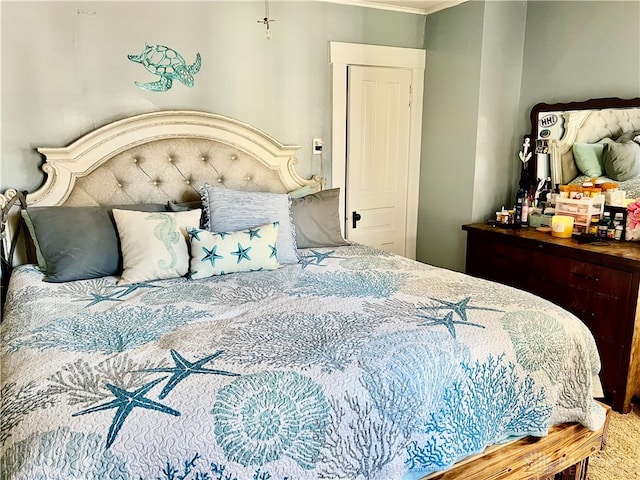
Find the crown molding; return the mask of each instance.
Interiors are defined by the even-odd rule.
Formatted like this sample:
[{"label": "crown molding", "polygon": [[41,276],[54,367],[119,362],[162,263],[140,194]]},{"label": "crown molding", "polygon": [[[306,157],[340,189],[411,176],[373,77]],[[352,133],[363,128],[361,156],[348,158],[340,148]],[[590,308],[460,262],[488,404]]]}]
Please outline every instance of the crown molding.
[{"label": "crown molding", "polygon": [[463,3],[468,0],[319,0],[327,3],[331,3],[379,9],[407,13],[426,15]]}]

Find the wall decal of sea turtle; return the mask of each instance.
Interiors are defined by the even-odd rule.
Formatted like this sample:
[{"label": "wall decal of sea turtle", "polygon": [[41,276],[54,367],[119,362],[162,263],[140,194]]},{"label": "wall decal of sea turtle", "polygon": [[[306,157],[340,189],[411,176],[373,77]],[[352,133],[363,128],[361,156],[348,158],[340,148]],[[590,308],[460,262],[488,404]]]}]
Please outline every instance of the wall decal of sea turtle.
[{"label": "wall decal of sea turtle", "polygon": [[138,55],[126,55],[131,61],[142,64],[148,71],[160,77],[158,81],[146,83],[136,81],[135,83],[139,88],[150,91],[168,91],[172,86],[173,80],[178,80],[188,87],[193,87],[194,83],[193,76],[200,70],[201,64],[201,57],[199,53],[196,53],[196,58],[193,64],[187,65],[185,60],[178,52],[173,49],[163,45],[149,45],[145,43],[145,47],[142,53]]}]

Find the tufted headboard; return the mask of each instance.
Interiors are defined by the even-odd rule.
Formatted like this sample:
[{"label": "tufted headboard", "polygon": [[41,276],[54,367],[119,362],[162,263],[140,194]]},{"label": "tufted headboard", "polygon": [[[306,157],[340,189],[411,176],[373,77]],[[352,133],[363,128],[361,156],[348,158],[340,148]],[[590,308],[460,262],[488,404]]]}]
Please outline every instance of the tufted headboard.
[{"label": "tufted headboard", "polygon": [[[224,116],[198,111],[158,111],[134,116],[113,122],[86,134],[66,147],[37,148],[46,159],[42,168],[46,175],[43,185],[26,196],[28,207],[45,206],[87,206],[179,202],[199,199],[199,188],[206,183],[217,184],[234,189],[285,193],[307,186],[312,193],[323,188],[324,179],[317,176],[307,180],[299,176],[295,169],[297,162],[295,153],[300,147],[282,145],[267,134],[249,125]],[[16,189],[10,189],[0,195],[0,208],[4,207],[16,194]],[[13,216],[9,215],[7,231],[11,231],[18,215],[15,211]],[[10,234],[1,239],[6,241]]]},{"label": "tufted headboard", "polygon": [[555,183],[568,183],[580,174],[573,156],[572,147],[574,143],[595,143],[604,138],[608,137],[615,138],[628,131],[640,131],[640,107],[636,108],[624,108],[593,110],[585,110],[567,111],[562,114],[564,121],[564,134],[560,139],[551,141],[550,146],[551,175]]}]

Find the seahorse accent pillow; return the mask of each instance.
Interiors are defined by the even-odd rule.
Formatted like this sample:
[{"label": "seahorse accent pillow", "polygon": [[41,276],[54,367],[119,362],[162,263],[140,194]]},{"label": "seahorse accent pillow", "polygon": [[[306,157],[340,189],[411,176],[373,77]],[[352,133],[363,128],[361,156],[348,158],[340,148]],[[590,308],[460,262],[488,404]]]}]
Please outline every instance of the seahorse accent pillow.
[{"label": "seahorse accent pillow", "polygon": [[223,232],[215,233],[191,227],[187,229],[191,244],[190,279],[197,279],[238,272],[265,270],[272,270],[280,267],[277,257],[276,243],[278,238],[279,222],[274,222],[263,225],[234,232]]},{"label": "seahorse accent pillow", "polygon": [[146,281],[184,276],[188,273],[189,265],[189,250],[186,225],[199,225],[201,210],[197,209],[184,212],[140,212],[114,209],[113,214],[119,235],[123,260],[123,271],[118,284],[122,285]]}]

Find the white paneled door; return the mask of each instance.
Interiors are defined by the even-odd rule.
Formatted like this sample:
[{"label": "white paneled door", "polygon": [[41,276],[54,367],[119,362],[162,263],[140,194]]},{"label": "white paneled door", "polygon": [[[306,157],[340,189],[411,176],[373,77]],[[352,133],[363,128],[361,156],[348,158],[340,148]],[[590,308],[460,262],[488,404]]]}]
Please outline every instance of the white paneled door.
[{"label": "white paneled door", "polygon": [[411,101],[411,69],[359,66],[350,65],[348,69],[347,98],[348,108],[347,121],[346,197],[345,201],[346,237],[350,240],[405,256],[406,239]]}]

